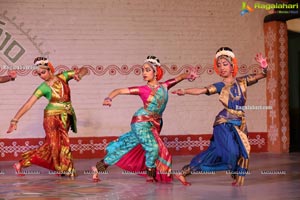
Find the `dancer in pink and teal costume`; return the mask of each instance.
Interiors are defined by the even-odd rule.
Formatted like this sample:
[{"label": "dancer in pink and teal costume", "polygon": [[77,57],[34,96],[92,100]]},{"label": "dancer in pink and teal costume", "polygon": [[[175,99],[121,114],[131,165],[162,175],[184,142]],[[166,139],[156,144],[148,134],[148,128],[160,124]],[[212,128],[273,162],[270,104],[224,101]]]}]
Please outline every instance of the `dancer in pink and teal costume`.
[{"label": "dancer in pink and teal costume", "polygon": [[181,74],[175,78],[162,82],[157,82],[163,77],[163,71],[160,66],[160,62],[158,58],[154,56],[148,56],[142,67],[142,72],[143,78],[147,83],[146,85],[119,89],[113,90],[103,102],[103,106],[111,106],[113,98],[119,95],[138,95],[143,102],[143,106],[136,111],[131,121],[131,130],[121,136],[116,141],[110,142],[106,149],[106,156],[95,165],[92,169],[94,171],[93,180],[95,181],[99,181],[98,173],[106,170],[108,166],[116,165],[127,171],[138,174],[144,172],[147,182],[154,182],[158,181],[165,182],[170,182],[172,179],[171,173],[172,161],[172,157],[161,139],[159,135],[163,124],[162,116],[168,101],[168,90],[175,85],[185,79],[194,80],[197,76],[193,70],[189,74],[185,73]]}]

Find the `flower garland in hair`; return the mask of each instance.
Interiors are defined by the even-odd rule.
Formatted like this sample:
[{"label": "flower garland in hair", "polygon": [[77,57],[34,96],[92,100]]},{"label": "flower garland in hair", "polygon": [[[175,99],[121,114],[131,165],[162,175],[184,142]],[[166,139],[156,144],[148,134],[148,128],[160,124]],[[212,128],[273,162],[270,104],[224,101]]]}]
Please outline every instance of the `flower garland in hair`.
[{"label": "flower garland in hair", "polygon": [[218,51],[216,54],[215,58],[217,58],[222,55],[229,56],[227,57],[235,58],[235,56],[233,52],[228,50],[220,50],[222,51]]},{"label": "flower garland in hair", "polygon": [[158,60],[151,58],[147,59],[143,62],[149,62],[155,66],[160,66],[160,64]]},{"label": "flower garland in hair", "polygon": [[162,79],[163,75],[163,71],[161,67],[162,66],[157,66],[156,69],[156,80],[158,81]]}]

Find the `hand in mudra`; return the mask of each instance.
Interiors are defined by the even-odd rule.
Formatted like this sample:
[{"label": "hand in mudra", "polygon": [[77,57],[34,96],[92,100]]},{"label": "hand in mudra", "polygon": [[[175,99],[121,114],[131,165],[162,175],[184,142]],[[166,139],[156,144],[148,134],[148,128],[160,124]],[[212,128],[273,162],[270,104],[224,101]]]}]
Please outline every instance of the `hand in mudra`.
[{"label": "hand in mudra", "polygon": [[199,75],[197,73],[197,69],[195,68],[191,68],[191,70],[187,78],[190,82],[194,81],[195,79],[199,77]]},{"label": "hand in mudra", "polygon": [[185,94],[185,93],[184,89],[179,89],[175,90],[170,93],[175,94],[176,94],[180,96],[186,95]]},{"label": "hand in mudra", "polygon": [[255,58],[256,61],[259,62],[261,67],[263,68],[267,68],[268,64],[267,62],[267,58],[264,58],[262,55],[262,53],[258,53]]}]

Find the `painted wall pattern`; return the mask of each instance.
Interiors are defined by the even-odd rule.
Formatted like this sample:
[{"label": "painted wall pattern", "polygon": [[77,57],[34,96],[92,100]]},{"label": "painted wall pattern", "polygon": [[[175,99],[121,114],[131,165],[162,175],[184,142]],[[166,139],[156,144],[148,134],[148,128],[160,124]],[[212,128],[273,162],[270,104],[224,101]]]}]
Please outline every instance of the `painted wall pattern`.
[{"label": "painted wall pattern", "polygon": [[267,79],[267,98],[268,104],[274,108],[268,112],[267,118],[269,143],[269,150],[273,152],[289,152],[289,122],[288,99],[288,69],[287,36],[287,27],[285,22],[279,22],[275,21],[266,23],[264,28],[266,40],[265,40],[267,56],[269,60],[269,73]]},{"label": "painted wall pattern", "polygon": [[[166,146],[169,150],[172,155],[193,155],[206,150],[210,143],[211,134],[203,134],[201,135],[183,135],[165,136],[161,136]],[[100,137],[86,138],[71,138],[71,148],[74,158],[82,158],[86,159],[91,158],[102,158],[105,154],[105,149],[107,144],[112,141],[118,138],[116,137]],[[13,139],[0,141],[0,160],[15,160],[21,158],[21,154],[29,150],[34,149],[43,144],[43,138],[35,138],[33,139]],[[251,147],[253,153],[256,152],[267,152],[268,143],[267,142],[267,133],[249,133],[249,139]]]},{"label": "painted wall pattern", "polygon": [[[183,2],[179,0],[165,1],[154,1],[158,6],[153,10],[152,3],[146,0],[104,1],[75,1],[67,0],[62,2],[58,0],[37,2],[32,1],[22,2],[13,0],[9,2],[0,2],[0,52],[0,75],[5,75],[8,69],[3,66],[20,67],[17,72],[19,76],[15,82],[0,85],[0,89],[3,95],[0,99],[0,146],[5,155],[3,159],[16,159],[8,156],[12,150],[19,155],[28,147],[33,148],[42,140],[33,140],[29,138],[43,138],[43,131],[41,123],[42,111],[46,104],[44,100],[39,101],[20,123],[18,132],[8,135],[4,133],[11,117],[40,83],[34,69],[25,69],[21,67],[31,66],[34,56],[47,56],[56,67],[57,72],[85,66],[89,69],[89,73],[79,84],[71,82],[73,101],[78,118],[79,134],[70,136],[74,143],[72,147],[76,155],[87,155],[101,151],[109,140],[128,130],[131,115],[138,107],[138,101],[130,97],[115,100],[116,104],[109,110],[100,109],[101,101],[110,90],[119,87],[141,85],[141,64],[147,54],[155,54],[160,58],[166,79],[188,71],[192,67],[196,67],[201,78],[194,82],[183,82],[176,86],[181,88],[205,86],[219,81],[213,70],[212,66],[215,50],[221,46],[231,46],[238,57],[239,75],[258,72],[260,70],[253,58],[257,52],[263,51],[263,19],[265,12],[240,17],[240,4],[234,0],[205,2],[194,0]],[[170,101],[164,116],[165,126],[162,133],[164,140],[169,148],[176,153],[191,154],[204,150],[209,143],[210,133],[215,114],[221,109],[216,95],[212,97],[192,97],[176,98],[170,95]],[[266,130],[266,111],[248,111],[247,116],[249,132],[260,133],[250,138],[251,143],[259,151],[267,147]],[[266,84],[262,81],[248,90],[248,105],[267,105],[265,93]],[[116,122],[111,122],[112,117]],[[236,13],[231,11],[237,9]]]}]

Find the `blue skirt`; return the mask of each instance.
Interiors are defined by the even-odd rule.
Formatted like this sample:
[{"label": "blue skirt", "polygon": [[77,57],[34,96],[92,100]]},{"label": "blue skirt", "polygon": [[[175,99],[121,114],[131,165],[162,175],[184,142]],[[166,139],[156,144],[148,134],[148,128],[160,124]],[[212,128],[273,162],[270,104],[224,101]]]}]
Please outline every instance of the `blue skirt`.
[{"label": "blue skirt", "polygon": [[201,172],[223,171],[227,170],[234,171],[240,170],[238,168],[237,162],[240,156],[245,156],[247,154],[238,134],[233,124],[229,123],[224,123],[218,125],[214,127],[210,145],[207,150],[197,155],[193,158],[189,164],[192,172],[203,171]]}]

